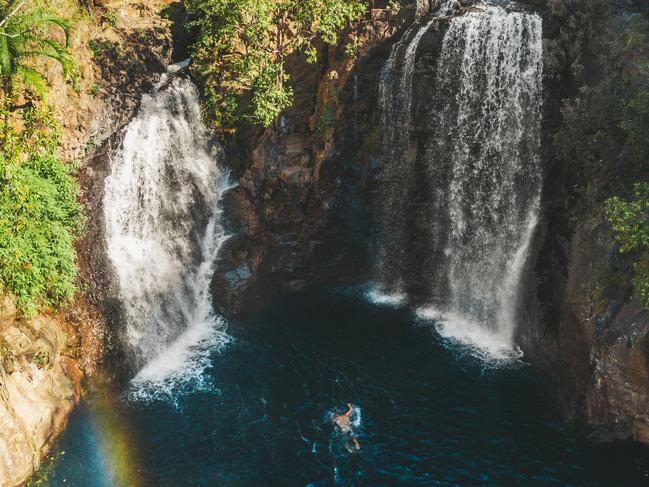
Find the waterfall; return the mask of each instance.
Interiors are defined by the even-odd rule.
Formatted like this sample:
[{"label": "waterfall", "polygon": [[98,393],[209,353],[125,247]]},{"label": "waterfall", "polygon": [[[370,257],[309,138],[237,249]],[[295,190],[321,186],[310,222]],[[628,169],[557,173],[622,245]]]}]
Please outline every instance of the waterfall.
[{"label": "waterfall", "polygon": [[[429,231],[427,251],[433,257],[434,269],[429,276],[433,305],[422,310],[422,315],[435,321],[441,334],[495,354],[506,353],[514,348],[514,336],[520,302],[519,295],[529,247],[538,218],[542,182],[539,155],[542,90],[542,28],[540,16],[532,13],[511,11],[495,6],[484,6],[477,10],[452,19],[444,36],[436,67],[434,94],[429,122],[431,133],[421,154],[412,154],[413,148],[402,139],[388,153],[385,173],[394,177],[396,167],[403,171],[402,159],[424,158],[429,186]],[[398,217],[385,213],[386,233],[405,226],[409,215],[402,212]],[[408,251],[407,242],[387,259],[402,259],[402,253]],[[380,279],[399,283],[403,276],[391,272]],[[411,171],[402,181],[417,177]],[[399,219],[399,226],[393,227],[393,219]]]},{"label": "waterfall", "polygon": [[490,331],[488,347],[512,348],[517,315],[519,289],[530,242],[536,223],[540,202],[541,176],[539,156],[542,85],[542,29],[540,16],[528,13],[509,12],[499,7],[492,7],[454,19],[445,35],[437,70],[436,85],[440,93],[454,93],[450,101],[444,101],[440,110],[435,111],[436,140],[444,142],[430,146],[431,174],[436,166],[449,168],[447,193],[448,231],[445,248],[448,284],[447,318],[442,317],[442,330],[472,341],[476,328],[481,341],[484,337],[484,328]]},{"label": "waterfall", "polygon": [[219,200],[228,183],[227,175],[219,168],[220,150],[211,140],[208,131],[201,119],[197,89],[189,80],[165,74],[153,93],[144,96],[138,113],[126,128],[122,145],[113,157],[111,174],[105,179],[104,210],[108,255],[116,271],[126,316],[124,339],[137,374],[131,382],[135,397],[167,392],[181,384],[200,381],[202,372],[209,363],[209,355],[212,349],[227,340],[223,321],[212,309],[209,288],[217,253],[226,236],[220,218]]},{"label": "waterfall", "polygon": [[403,296],[402,274],[406,250],[405,225],[403,217],[406,210],[407,190],[411,183],[413,155],[410,144],[412,101],[412,84],[416,52],[422,37],[429,29],[434,20],[430,20],[421,25],[413,25],[393,47],[390,55],[382,70],[379,91],[381,111],[381,125],[384,131],[384,157],[390,161],[383,171],[381,192],[383,204],[384,232],[379,250],[379,277],[382,289],[373,291],[373,300],[391,303],[399,302]]}]

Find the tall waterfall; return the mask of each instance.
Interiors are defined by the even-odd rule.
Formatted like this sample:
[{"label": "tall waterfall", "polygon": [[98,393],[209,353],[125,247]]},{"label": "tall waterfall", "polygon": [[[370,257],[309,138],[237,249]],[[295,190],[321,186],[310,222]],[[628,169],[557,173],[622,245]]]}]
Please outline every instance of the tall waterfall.
[{"label": "tall waterfall", "polygon": [[[426,175],[430,188],[428,253],[434,256],[435,268],[430,277],[431,293],[434,305],[422,311],[424,315],[435,320],[441,334],[495,353],[512,350],[519,305],[519,294],[531,239],[537,222],[542,182],[539,155],[542,90],[542,27],[540,17],[532,13],[510,11],[494,6],[484,6],[478,10],[452,19],[446,32],[437,62],[430,125],[432,134],[420,155],[426,162]],[[406,144],[397,144],[400,158],[414,150]],[[400,165],[399,158],[388,152],[387,167]],[[402,277],[391,274],[389,278],[399,282]],[[389,230],[393,216],[386,215]],[[401,214],[401,222],[407,221],[408,215]]]},{"label": "tall waterfall", "polygon": [[210,350],[227,339],[222,321],[212,310],[209,288],[217,253],[225,237],[220,218],[219,200],[227,184],[227,176],[219,167],[219,149],[212,144],[207,130],[201,119],[196,87],[187,79],[165,75],[154,92],[143,97],[139,112],[126,129],[122,147],[113,157],[111,174],[105,179],[104,209],[108,254],[119,278],[120,296],[126,312],[125,340],[138,373],[131,383],[136,395],[165,392],[179,384],[198,379],[208,363]]}]

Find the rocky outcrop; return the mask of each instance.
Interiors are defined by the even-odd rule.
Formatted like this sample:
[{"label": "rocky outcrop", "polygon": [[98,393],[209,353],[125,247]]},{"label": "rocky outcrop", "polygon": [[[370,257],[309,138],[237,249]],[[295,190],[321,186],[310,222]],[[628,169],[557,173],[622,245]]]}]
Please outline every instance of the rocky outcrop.
[{"label": "rocky outcrop", "polygon": [[[593,439],[606,441],[628,439],[649,443],[649,313],[634,300],[630,284],[631,266],[619,253],[609,227],[598,218],[579,223],[562,253],[551,253],[553,259],[566,259],[561,262],[555,260],[543,273],[541,301],[542,310],[541,319],[525,338],[526,352],[537,369],[548,382],[551,391],[568,419],[585,427]],[[541,253],[541,261],[545,262],[546,255]],[[551,295],[543,294],[551,287]]]},{"label": "rocky outcrop", "polygon": [[543,155],[546,177],[544,197],[544,220],[538,236],[538,256],[535,268],[536,278],[530,280],[527,323],[519,338],[532,363],[544,378],[566,417],[585,428],[595,440],[633,439],[649,444],[649,315],[634,298],[632,283],[633,270],[629,258],[621,255],[604,215],[604,201],[612,195],[629,195],[634,182],[646,178],[646,161],[635,157],[634,143],[622,129],[628,111],[626,107],[643,77],[636,64],[644,59],[649,45],[637,46],[630,51],[628,40],[633,28],[646,23],[646,6],[642,2],[605,0],[593,2],[565,1],[536,2],[544,14],[546,83]]},{"label": "rocky outcrop", "polygon": [[61,153],[66,160],[83,159],[97,148],[118,128],[127,122],[138,105],[141,93],[150,90],[156,79],[156,74],[163,70],[172,54],[172,30],[175,22],[161,18],[161,12],[172,2],[168,0],[131,0],[112,2],[88,0],[93,6],[80,16],[78,0],[59,0],[51,5],[63,18],[76,19],[70,40],[70,49],[77,66],[78,76],[73,80],[63,81],[59,67],[47,62],[44,67],[51,83],[47,98],[49,105],[55,108],[55,115],[62,127]]},{"label": "rocky outcrop", "polygon": [[0,306],[0,486],[9,487],[22,483],[36,470],[54,440],[64,427],[69,413],[81,393],[81,377],[92,372],[100,348],[102,330],[97,321],[83,310],[68,316],[45,312],[27,320],[18,317],[11,299],[4,297]]},{"label": "rocky outcrop", "polygon": [[399,10],[392,9],[384,3],[369,11],[367,19],[356,27],[358,51],[352,58],[344,54],[347,37],[343,35],[339,46],[320,49],[320,63],[315,67],[296,57],[288,61],[288,67],[296,96],[293,106],[281,115],[275,126],[265,131],[244,127],[226,142],[227,162],[232,166],[232,177],[239,184],[226,194],[223,205],[232,236],[220,252],[220,262],[212,286],[215,304],[229,314],[261,305],[274,294],[296,292],[308,287],[331,282],[348,282],[366,279],[371,262],[372,194],[377,163],[373,155],[380,145],[375,123],[380,69],[389,52],[389,43],[384,42],[414,20],[416,3],[410,2]]}]

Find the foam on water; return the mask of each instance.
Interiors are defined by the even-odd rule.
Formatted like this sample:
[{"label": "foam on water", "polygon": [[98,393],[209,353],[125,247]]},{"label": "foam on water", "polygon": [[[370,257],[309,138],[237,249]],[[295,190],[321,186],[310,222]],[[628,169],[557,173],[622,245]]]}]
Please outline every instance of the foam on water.
[{"label": "foam on water", "polygon": [[453,312],[445,312],[431,306],[419,308],[416,313],[419,318],[433,325],[438,334],[444,339],[445,343],[453,348],[458,348],[479,359],[488,365],[497,367],[519,362],[523,355],[519,347],[512,346],[509,336],[487,328],[470,316],[463,315]]},{"label": "foam on water", "polygon": [[163,399],[175,404],[183,394],[188,393],[211,391],[216,393],[217,387],[205,372],[211,365],[211,356],[215,350],[219,350],[230,342],[229,336],[220,331],[225,325],[222,319],[217,317],[214,321],[191,327],[182,334],[167,348],[165,352],[144,366],[131,381],[125,395],[129,400],[146,402]]},{"label": "foam on water", "polygon": [[398,307],[403,305],[407,301],[407,297],[405,293],[397,292],[385,292],[376,287],[373,287],[365,292],[364,295],[365,299],[371,303],[378,305],[393,307]]}]

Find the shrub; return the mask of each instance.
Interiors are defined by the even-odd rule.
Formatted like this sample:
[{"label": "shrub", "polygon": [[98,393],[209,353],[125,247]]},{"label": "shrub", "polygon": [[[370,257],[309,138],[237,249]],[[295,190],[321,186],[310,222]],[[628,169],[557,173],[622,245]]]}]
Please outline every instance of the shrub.
[{"label": "shrub", "polygon": [[0,291],[14,295],[19,310],[26,315],[33,314],[41,304],[58,305],[71,298],[75,291],[76,268],[74,242],[82,229],[82,210],[77,201],[78,186],[72,175],[76,165],[64,164],[57,154],[59,134],[58,127],[49,112],[26,109],[21,114],[23,129],[18,131],[4,125],[0,139]]},{"label": "shrub", "polygon": [[640,255],[634,265],[636,275],[634,282],[636,293],[645,307],[649,310],[649,183],[636,183],[634,190],[634,197],[628,201],[618,197],[609,198],[606,203],[607,216],[616,234],[617,239],[621,245],[620,251],[626,253],[633,252]]}]

